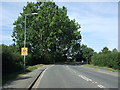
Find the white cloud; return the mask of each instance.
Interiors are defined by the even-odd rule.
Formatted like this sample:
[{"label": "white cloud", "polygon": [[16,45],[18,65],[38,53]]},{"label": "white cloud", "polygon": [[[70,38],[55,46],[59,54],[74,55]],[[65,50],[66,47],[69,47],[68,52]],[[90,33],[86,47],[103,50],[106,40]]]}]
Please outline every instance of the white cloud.
[{"label": "white cloud", "polygon": [[[72,6],[68,11],[69,11],[68,13],[68,17],[69,15],[70,19],[74,19],[81,25],[81,29],[80,29],[82,36],[82,43],[86,44],[91,47],[95,49],[97,52],[101,50],[102,48],[106,46],[110,48],[110,49],[117,48],[118,44],[117,42],[118,40],[118,34],[117,36],[118,30],[118,19],[117,14],[118,16],[117,7],[117,3],[97,3],[99,4],[95,3],[97,4],[90,3],[92,4],[86,3],[88,4],[84,3],[81,3],[83,4],[79,4],[75,7],[76,6]],[[99,6],[96,6],[97,5]]]}]

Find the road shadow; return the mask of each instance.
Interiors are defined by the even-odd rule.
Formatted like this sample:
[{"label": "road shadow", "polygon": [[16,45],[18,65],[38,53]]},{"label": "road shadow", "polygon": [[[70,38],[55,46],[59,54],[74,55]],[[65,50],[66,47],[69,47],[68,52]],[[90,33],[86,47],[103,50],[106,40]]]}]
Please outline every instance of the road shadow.
[{"label": "road shadow", "polygon": [[27,76],[21,76],[19,77],[18,77],[14,80],[19,80],[32,78],[33,77]]},{"label": "road shadow", "polygon": [[75,66],[79,66],[87,64],[84,62],[85,63],[77,62],[66,62],[64,63],[55,63],[55,65],[66,65]]},{"label": "road shadow", "polygon": [[15,82],[21,80],[23,80],[28,79],[33,77],[27,76],[20,76],[16,78],[8,81],[3,85],[2,84],[3,88],[9,85],[14,85]]}]

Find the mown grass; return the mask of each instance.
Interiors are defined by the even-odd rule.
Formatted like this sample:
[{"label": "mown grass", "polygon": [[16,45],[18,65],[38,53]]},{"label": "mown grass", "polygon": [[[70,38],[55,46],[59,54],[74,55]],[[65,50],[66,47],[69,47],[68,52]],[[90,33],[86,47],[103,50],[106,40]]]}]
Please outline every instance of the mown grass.
[{"label": "mown grass", "polygon": [[3,76],[2,77],[2,85],[3,85],[7,82],[12,80],[20,76],[28,73],[38,68],[43,66],[43,64],[40,64],[32,66],[28,66],[27,65],[26,70],[23,70],[16,72]]},{"label": "mown grass", "polygon": [[82,66],[88,67],[97,68],[97,69],[106,70],[114,72],[120,72],[120,70],[118,70],[111,68],[98,66],[95,66],[91,64],[86,64]]}]

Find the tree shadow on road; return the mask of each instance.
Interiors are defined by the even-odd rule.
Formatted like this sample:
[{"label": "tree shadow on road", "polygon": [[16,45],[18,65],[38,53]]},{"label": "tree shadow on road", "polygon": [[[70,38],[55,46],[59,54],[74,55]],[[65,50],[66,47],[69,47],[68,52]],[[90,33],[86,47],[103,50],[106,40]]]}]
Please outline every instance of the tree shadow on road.
[{"label": "tree shadow on road", "polygon": [[24,79],[33,78],[29,76],[21,76],[19,77],[18,77],[14,80],[20,80]]},{"label": "tree shadow on road", "polygon": [[64,63],[55,63],[55,65],[65,65],[76,66],[80,66],[85,64],[87,63],[75,62],[66,62]]}]

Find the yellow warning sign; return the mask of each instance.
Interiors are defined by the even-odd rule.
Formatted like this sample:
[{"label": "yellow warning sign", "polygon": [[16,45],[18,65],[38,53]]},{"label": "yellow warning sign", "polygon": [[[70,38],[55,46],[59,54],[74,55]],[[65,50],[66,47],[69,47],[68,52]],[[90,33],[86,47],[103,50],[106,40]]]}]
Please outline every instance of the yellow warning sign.
[{"label": "yellow warning sign", "polygon": [[21,48],[21,55],[25,55],[23,56],[28,55],[28,48]]}]

